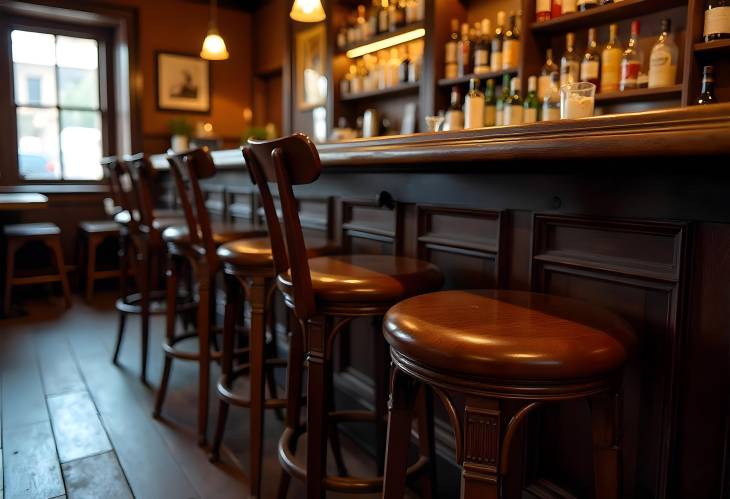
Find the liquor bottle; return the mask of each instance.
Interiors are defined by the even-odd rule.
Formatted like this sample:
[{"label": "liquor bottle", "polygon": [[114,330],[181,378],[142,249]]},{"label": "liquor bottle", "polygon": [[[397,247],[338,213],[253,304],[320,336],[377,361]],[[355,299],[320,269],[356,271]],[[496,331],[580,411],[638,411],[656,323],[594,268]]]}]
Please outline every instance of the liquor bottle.
[{"label": "liquor bottle", "polygon": [[517,16],[513,11],[510,15],[510,19],[509,28],[505,31],[504,36],[502,59],[502,69],[508,69],[515,68],[519,65],[520,51],[520,40],[517,22]]},{"label": "liquor bottle", "polygon": [[366,10],[365,5],[361,4],[357,6],[357,10],[356,27],[359,33],[358,36],[359,41],[363,41],[368,39],[371,36],[368,30],[369,26],[367,22],[366,15]]},{"label": "liquor bottle", "polygon": [[576,0],[563,0],[562,9],[562,15],[563,15],[576,12],[577,9]]},{"label": "liquor bottle", "polygon": [[598,0],[577,0],[577,6],[578,10],[582,12],[598,6]]},{"label": "liquor bottle", "polygon": [[378,23],[378,15],[380,11],[380,0],[372,0],[370,10],[369,10],[367,22],[368,22],[368,30],[372,37],[379,32]]},{"label": "liquor bottle", "polygon": [[477,78],[472,78],[470,81],[470,89],[465,98],[464,113],[464,128],[468,129],[473,128],[480,128],[484,126],[484,115],[485,99],[484,95],[479,89],[480,80]]},{"label": "liquor bottle", "polygon": [[397,17],[397,28],[405,27],[406,23],[406,10],[407,4],[406,0],[398,0],[396,7],[398,12]]},{"label": "liquor bottle", "polygon": [[495,123],[498,127],[504,125],[504,104],[505,100],[509,97],[510,93],[510,77],[508,74],[504,74],[502,84],[502,92],[501,97],[497,98],[496,107],[496,112]]},{"label": "liquor bottle", "polygon": [[637,80],[641,69],[641,55],[639,51],[640,20],[634,20],[631,25],[631,37],[627,47],[623,54],[621,62],[621,70],[620,91],[637,88],[638,84]]},{"label": "liquor bottle", "polygon": [[538,79],[538,98],[542,100],[547,94],[550,88],[552,73],[559,73],[559,69],[553,60],[553,53],[552,49],[547,49],[546,54],[546,61],[541,70],[541,73]]},{"label": "liquor bottle", "polygon": [[378,33],[386,33],[389,29],[389,4],[388,0],[381,0],[380,4],[380,8],[378,12]]},{"label": "liquor bottle", "polygon": [[410,44],[408,49],[410,60],[408,76],[408,82],[413,83],[420,81],[423,61],[423,44],[414,43],[416,44]]},{"label": "liquor bottle", "polygon": [[398,29],[399,23],[399,12],[398,7],[397,0],[389,0],[388,13],[388,31],[392,32]]},{"label": "liquor bottle", "polygon": [[390,58],[388,61],[388,67],[386,70],[387,74],[386,81],[386,87],[392,87],[398,85],[400,78],[400,71],[401,61],[399,56],[399,52],[397,48],[391,48],[390,53]]},{"label": "liquor bottle", "polygon": [[673,39],[671,32],[671,20],[667,18],[662,20],[662,32],[653,48],[651,52],[649,72],[649,88],[654,88],[670,86],[676,84],[676,78],[678,54],[678,49]]},{"label": "liquor bottle", "polygon": [[528,79],[528,94],[524,101],[523,105],[524,109],[523,114],[523,123],[534,123],[538,121],[538,115],[540,107],[540,102],[537,95],[537,76],[530,76]]},{"label": "liquor bottle", "polygon": [[494,79],[487,79],[486,85],[484,115],[484,126],[489,127],[496,125],[496,102],[495,83]]},{"label": "liquor bottle", "polygon": [[500,10],[497,14],[497,26],[495,30],[495,34],[492,39],[491,50],[490,66],[495,72],[503,67],[503,47],[505,27],[504,26],[506,13]]},{"label": "liquor bottle", "polygon": [[705,41],[710,41],[719,39],[730,38],[730,0],[708,0],[705,11],[704,20],[704,28],[703,32]]},{"label": "liquor bottle", "polygon": [[560,119],[560,92],[559,88],[560,82],[560,77],[558,73],[553,73],[551,79],[551,85],[549,91],[543,100],[541,117],[541,121],[551,121]]},{"label": "liquor bottle", "polygon": [[552,7],[551,0],[536,0],[536,21],[540,22],[545,21],[551,19],[552,15]]},{"label": "liquor bottle", "polygon": [[520,94],[520,77],[514,77],[510,83],[510,91],[508,96],[504,102],[504,114],[503,118],[505,127],[506,126],[523,124],[523,103]]},{"label": "liquor bottle", "polygon": [[464,114],[461,105],[461,99],[459,89],[457,86],[453,86],[451,93],[451,101],[450,106],[446,112],[443,126],[443,130],[461,130],[464,126]]},{"label": "liquor bottle", "polygon": [[574,33],[570,32],[566,36],[566,51],[561,59],[560,70],[560,74],[561,78],[560,82],[561,86],[566,84],[578,82],[579,80],[579,60],[577,55],[574,50],[574,45],[575,37]]},{"label": "liquor bottle", "polygon": [[593,83],[594,85],[598,86],[599,82],[600,64],[600,59],[597,46],[596,37],[596,28],[590,28],[588,32],[588,45],[580,66],[580,81]]},{"label": "liquor bottle", "polygon": [[488,38],[489,20],[484,19],[479,27],[479,35],[473,51],[474,57],[473,66],[475,74],[485,73],[490,71],[489,60],[489,42]]},{"label": "liquor bottle", "polygon": [[402,59],[399,68],[399,83],[407,83],[409,80],[409,75],[411,63],[409,56],[407,47],[404,46]]},{"label": "liquor bottle", "polygon": [[470,74],[471,70],[471,42],[469,38],[469,26],[466,22],[461,25],[461,37],[457,44],[457,73],[459,77]]},{"label": "liquor bottle", "polygon": [[445,46],[445,78],[452,79],[458,77],[458,72],[457,55],[459,35],[458,31],[459,29],[459,23],[458,19],[451,19],[451,27],[452,31],[450,37]]},{"label": "liquor bottle", "polygon": [[615,92],[619,90],[621,71],[621,63],[623,52],[618,39],[618,24],[611,24],[609,27],[609,41],[602,52],[601,57],[601,75],[600,92]]},{"label": "liquor bottle", "polygon": [[557,18],[561,16],[563,12],[563,0],[552,0],[551,4],[551,18]]},{"label": "liquor bottle", "polygon": [[712,104],[717,102],[714,93],[714,67],[710,65],[704,66],[703,70],[702,89],[701,94],[697,102],[698,105]]}]

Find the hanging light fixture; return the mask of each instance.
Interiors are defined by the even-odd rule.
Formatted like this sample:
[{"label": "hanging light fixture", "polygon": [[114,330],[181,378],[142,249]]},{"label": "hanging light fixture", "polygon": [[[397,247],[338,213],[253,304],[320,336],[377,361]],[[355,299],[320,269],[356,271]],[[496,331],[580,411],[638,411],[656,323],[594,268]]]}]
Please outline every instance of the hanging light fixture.
[{"label": "hanging light fixture", "polygon": [[289,15],[291,19],[300,22],[314,23],[323,21],[326,17],[326,15],[320,0],[295,0]]},{"label": "hanging light fixture", "polygon": [[225,60],[230,57],[223,39],[220,35],[217,26],[217,0],[211,0],[210,11],[209,28],[200,53],[200,57],[207,60]]}]

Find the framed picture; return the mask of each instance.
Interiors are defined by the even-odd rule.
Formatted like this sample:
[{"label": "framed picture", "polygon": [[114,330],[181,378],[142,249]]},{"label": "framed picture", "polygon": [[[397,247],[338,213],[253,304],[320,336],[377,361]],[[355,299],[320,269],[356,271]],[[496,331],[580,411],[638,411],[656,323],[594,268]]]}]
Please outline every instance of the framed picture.
[{"label": "framed picture", "polygon": [[157,106],[158,110],[181,111],[192,113],[209,113],[211,108],[210,62],[202,59],[196,55],[182,54],[166,52],[157,52],[156,57],[157,91]]},{"label": "framed picture", "polygon": [[308,110],[325,104],[327,93],[327,78],[325,74],[326,43],[325,28],[323,23],[314,27],[297,32],[295,38],[296,61],[295,59],[297,103],[299,110]]}]

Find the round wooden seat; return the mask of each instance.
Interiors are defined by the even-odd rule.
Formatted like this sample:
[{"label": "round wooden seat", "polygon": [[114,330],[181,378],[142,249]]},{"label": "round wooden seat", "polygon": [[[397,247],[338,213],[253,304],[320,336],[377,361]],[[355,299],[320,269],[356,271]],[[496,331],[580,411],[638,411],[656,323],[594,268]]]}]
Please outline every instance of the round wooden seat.
[{"label": "round wooden seat", "polygon": [[4,234],[9,238],[11,237],[29,239],[60,235],[61,232],[59,227],[55,224],[51,223],[25,223],[21,224],[5,225]]},{"label": "round wooden seat", "polygon": [[542,294],[516,291],[476,290],[472,291],[447,291],[418,296],[397,304],[386,315],[384,326],[387,341],[402,355],[431,368],[491,379],[517,380],[522,379],[551,381],[589,379],[615,372],[626,362],[628,346],[632,343],[630,330],[624,321],[607,311],[575,300]]},{"label": "round wooden seat", "polygon": [[[324,302],[347,303],[393,303],[421,293],[425,293],[439,289],[443,283],[443,276],[436,266],[424,261],[410,258],[381,255],[342,255],[344,256],[312,258],[308,260],[313,290],[316,300]],[[278,284],[285,296],[291,296],[293,289],[291,273],[287,271],[279,275]]]},{"label": "round wooden seat", "polygon": [[[237,240],[223,244],[217,250],[218,258],[225,264],[236,267],[270,267],[273,271],[274,262],[270,239],[266,237],[256,237]],[[324,237],[306,237],[305,242],[310,258],[322,255],[334,254],[341,251],[340,247]]]},{"label": "round wooden seat", "polygon": [[108,220],[103,220],[101,221],[84,221],[79,224],[79,228],[84,232],[90,234],[98,234],[111,235],[118,234],[119,230],[119,225],[117,222]]},{"label": "round wooden seat", "polygon": [[[153,210],[153,214],[154,220],[153,225],[159,230],[163,230],[168,227],[174,225],[185,225],[185,220],[183,215],[181,212],[174,210],[164,210]],[[120,225],[127,226],[130,222],[132,216],[129,210],[122,210],[114,215],[114,221]],[[133,210],[135,220],[140,220],[140,216],[137,210]]]},{"label": "round wooden seat", "polygon": [[[243,238],[265,235],[265,232],[255,229],[252,225],[243,223],[230,224],[228,223],[212,223],[211,228],[213,240],[216,245],[219,245]],[[162,238],[165,242],[180,245],[184,245],[188,244],[190,240],[188,227],[185,225],[172,225],[162,230]]]}]

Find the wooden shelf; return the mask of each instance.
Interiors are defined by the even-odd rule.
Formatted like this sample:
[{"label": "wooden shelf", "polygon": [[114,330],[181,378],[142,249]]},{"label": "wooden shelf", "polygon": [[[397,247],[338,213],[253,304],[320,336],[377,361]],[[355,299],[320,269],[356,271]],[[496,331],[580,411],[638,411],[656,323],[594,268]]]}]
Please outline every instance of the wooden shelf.
[{"label": "wooden shelf", "polygon": [[337,55],[345,55],[347,51],[364,46],[380,41],[389,39],[399,35],[405,33],[421,28],[425,27],[424,22],[416,22],[390,32],[380,34],[370,38],[368,40],[348,45],[342,50],[337,50]]},{"label": "wooden shelf", "polygon": [[724,39],[708,42],[694,43],[694,51],[697,53],[730,53],[730,39]]},{"label": "wooden shelf", "polygon": [[450,79],[445,78],[438,80],[438,87],[448,87],[456,85],[468,84],[471,78],[479,78],[480,80],[484,80],[492,78],[501,78],[504,74],[508,74],[511,76],[515,76],[519,71],[515,68],[492,72],[476,74],[471,74],[456,78]]},{"label": "wooden shelf", "polygon": [[595,99],[596,105],[614,104],[618,103],[635,102],[641,102],[662,100],[666,100],[674,98],[681,99],[682,85],[678,84],[670,87],[654,88],[645,88],[628,90],[621,92],[617,92],[601,93],[597,94]]},{"label": "wooden shelf", "polygon": [[397,86],[384,89],[367,92],[363,92],[355,94],[342,94],[339,101],[347,102],[370,99],[382,98],[386,98],[413,93],[417,93],[420,87],[420,82],[413,83],[402,83]]},{"label": "wooden shelf", "polygon": [[681,5],[686,5],[686,1],[678,0],[624,0],[624,1],[596,7],[584,12],[570,13],[551,20],[533,23],[530,27],[534,33],[559,33],[577,29],[593,27],[606,24],[611,22],[623,20],[667,9]]}]

